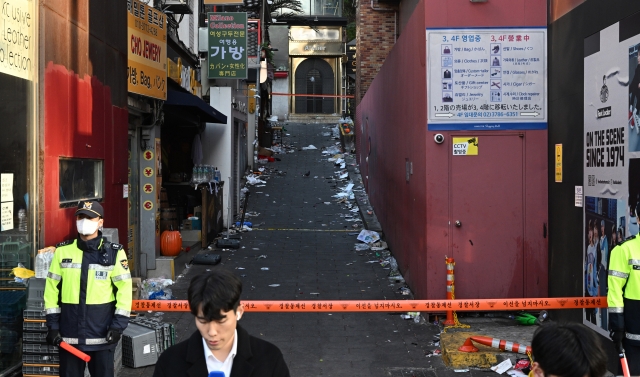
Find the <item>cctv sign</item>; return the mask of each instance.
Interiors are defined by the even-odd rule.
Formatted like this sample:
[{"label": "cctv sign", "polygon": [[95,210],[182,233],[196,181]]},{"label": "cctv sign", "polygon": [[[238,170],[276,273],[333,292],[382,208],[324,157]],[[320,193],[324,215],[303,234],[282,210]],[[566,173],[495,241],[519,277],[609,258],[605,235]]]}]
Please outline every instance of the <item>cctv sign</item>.
[{"label": "cctv sign", "polygon": [[478,137],[468,136],[470,137],[453,137],[453,156],[461,156],[478,155]]}]

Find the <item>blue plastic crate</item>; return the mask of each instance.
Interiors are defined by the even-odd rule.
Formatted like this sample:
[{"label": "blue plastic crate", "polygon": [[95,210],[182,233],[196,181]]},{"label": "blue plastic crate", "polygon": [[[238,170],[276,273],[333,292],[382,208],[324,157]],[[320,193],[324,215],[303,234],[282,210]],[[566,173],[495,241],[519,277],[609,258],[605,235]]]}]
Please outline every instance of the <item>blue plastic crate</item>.
[{"label": "blue plastic crate", "polygon": [[12,242],[5,242],[0,244],[0,267],[5,268],[10,268],[17,267],[19,262],[26,268],[30,268],[31,264],[30,247],[30,243]]},{"label": "blue plastic crate", "polygon": [[8,353],[13,353],[17,349],[18,341],[18,333],[14,331],[6,330],[0,330],[0,352],[5,354]]},{"label": "blue plastic crate", "polygon": [[20,291],[0,291],[0,322],[15,322],[21,315],[26,305],[26,290]]}]

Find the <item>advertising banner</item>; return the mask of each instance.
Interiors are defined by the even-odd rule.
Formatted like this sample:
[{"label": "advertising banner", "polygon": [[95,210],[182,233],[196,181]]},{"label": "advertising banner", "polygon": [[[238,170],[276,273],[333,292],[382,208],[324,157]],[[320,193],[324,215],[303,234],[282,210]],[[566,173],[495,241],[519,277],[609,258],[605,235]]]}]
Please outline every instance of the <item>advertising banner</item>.
[{"label": "advertising banner", "polygon": [[547,40],[545,28],[521,28],[491,29],[480,28],[476,29],[426,29],[427,57],[427,117],[429,130],[495,130],[518,129],[547,129]]},{"label": "advertising banner", "polygon": [[209,43],[208,50],[208,79],[222,78],[247,79],[247,13],[217,12],[207,13],[208,21],[208,39]]},{"label": "advertising banner", "polygon": [[2,28],[0,32],[0,73],[6,74],[28,80],[33,80],[34,74],[34,49],[38,49],[34,41],[35,32],[34,0],[5,0],[3,3],[1,16]]},{"label": "advertising banner", "polygon": [[163,100],[167,99],[167,58],[166,21],[164,13],[144,3],[134,0],[127,0],[128,22],[128,42],[129,46],[127,75],[129,92]]},{"label": "advertising banner", "polygon": [[[584,78],[584,180],[583,184],[584,206],[584,285],[584,297],[607,296],[607,275],[610,252],[618,242],[638,233],[637,213],[640,209],[640,117],[638,109],[640,105],[640,69],[638,51],[640,47],[640,35],[621,37],[617,23],[585,39]],[[608,324],[607,311],[595,308],[584,310],[584,323],[606,336],[608,335]]]}]

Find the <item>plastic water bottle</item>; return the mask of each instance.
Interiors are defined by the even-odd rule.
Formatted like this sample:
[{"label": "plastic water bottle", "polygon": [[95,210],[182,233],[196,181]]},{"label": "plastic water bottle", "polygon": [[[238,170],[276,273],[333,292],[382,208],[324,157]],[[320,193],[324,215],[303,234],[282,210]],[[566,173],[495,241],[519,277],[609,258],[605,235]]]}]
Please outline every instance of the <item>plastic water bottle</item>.
[{"label": "plastic water bottle", "polygon": [[18,211],[18,219],[19,221],[18,228],[20,232],[26,232],[27,230],[27,219],[26,210],[22,208]]},{"label": "plastic water bottle", "polygon": [[35,262],[35,272],[36,278],[46,278],[47,276],[50,265],[53,258],[53,252],[49,251],[43,251],[45,252],[40,252],[36,255]]}]

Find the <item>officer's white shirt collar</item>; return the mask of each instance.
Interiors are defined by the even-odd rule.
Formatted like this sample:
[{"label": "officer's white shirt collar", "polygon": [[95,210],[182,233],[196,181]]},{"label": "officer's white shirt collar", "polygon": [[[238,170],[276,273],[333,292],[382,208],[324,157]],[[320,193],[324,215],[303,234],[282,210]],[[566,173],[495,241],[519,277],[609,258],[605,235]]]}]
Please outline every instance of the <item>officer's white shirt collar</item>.
[{"label": "officer's white shirt collar", "polygon": [[234,339],[232,348],[229,354],[226,359],[222,362],[217,359],[212,353],[207,344],[204,338],[202,338],[205,358],[207,366],[208,373],[215,371],[221,371],[225,373],[225,377],[230,377],[233,361],[237,353],[237,347],[238,337],[237,330],[235,330],[234,335]]}]

